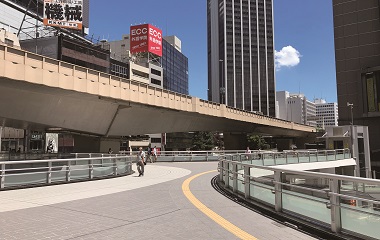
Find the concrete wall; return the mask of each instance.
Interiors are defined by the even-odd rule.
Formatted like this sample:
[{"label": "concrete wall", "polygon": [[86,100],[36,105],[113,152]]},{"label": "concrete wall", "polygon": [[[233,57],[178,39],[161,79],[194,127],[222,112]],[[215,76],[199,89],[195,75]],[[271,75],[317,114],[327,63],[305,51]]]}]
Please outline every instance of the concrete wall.
[{"label": "concrete wall", "polygon": [[75,135],[73,136],[74,140],[74,145],[73,152],[80,153],[94,153],[99,152],[100,148],[100,138],[96,137],[87,136],[81,135]]},{"label": "concrete wall", "polygon": [[100,142],[100,147],[99,152],[102,153],[108,153],[110,147],[114,154],[115,153],[119,153],[120,149],[120,140],[118,139],[101,139]]},{"label": "concrete wall", "polygon": [[225,150],[244,150],[248,146],[247,135],[246,133],[230,133],[227,132],[223,133],[224,142],[224,146]]}]

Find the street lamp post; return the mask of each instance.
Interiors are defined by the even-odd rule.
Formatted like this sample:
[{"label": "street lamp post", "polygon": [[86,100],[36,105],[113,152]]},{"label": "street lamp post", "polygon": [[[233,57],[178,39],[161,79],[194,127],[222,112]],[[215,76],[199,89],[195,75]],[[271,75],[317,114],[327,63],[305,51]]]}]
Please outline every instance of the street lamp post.
[{"label": "street lamp post", "polygon": [[223,59],[219,59],[220,65],[221,65],[220,70],[221,68],[221,74],[222,78],[220,90],[221,100],[220,102],[223,104],[225,104],[224,97],[225,99],[225,94],[224,79],[224,61]]},{"label": "street lamp post", "polygon": [[353,103],[351,103],[347,102],[347,107],[350,107],[351,115],[351,123],[350,123],[352,127],[353,125]]},{"label": "street lamp post", "polygon": [[[353,126],[353,103],[351,103],[347,102],[347,107],[350,107],[351,118],[350,127],[351,131],[350,135],[351,143],[351,154],[354,159],[354,142],[353,129],[354,131]],[[357,167],[356,176],[360,176],[359,159],[356,159],[357,165]]]}]

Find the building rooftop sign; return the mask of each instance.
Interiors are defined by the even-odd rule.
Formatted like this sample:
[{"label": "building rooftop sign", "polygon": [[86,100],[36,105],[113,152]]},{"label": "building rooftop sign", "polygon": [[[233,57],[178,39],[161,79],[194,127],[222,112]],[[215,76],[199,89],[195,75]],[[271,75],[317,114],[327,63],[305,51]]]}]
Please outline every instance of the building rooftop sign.
[{"label": "building rooftop sign", "polygon": [[72,29],[81,30],[82,28],[83,0],[44,0],[44,16],[43,21],[44,25],[48,26],[52,26],[64,28],[68,28]]},{"label": "building rooftop sign", "polygon": [[131,26],[130,29],[130,49],[131,53],[148,52],[152,53],[161,57],[162,55],[162,30],[153,26],[149,24],[141,24],[143,25]]}]

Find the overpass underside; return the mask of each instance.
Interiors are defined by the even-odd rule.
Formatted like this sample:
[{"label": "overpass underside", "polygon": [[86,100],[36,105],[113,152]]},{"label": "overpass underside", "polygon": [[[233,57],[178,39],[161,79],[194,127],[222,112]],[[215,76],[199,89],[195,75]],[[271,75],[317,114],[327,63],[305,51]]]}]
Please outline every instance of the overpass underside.
[{"label": "overpass underside", "polygon": [[170,132],[206,131],[262,133],[278,136],[303,137],[314,131],[311,127],[292,123],[231,108],[224,105],[214,103],[152,87],[145,84],[109,75],[16,49],[0,45],[0,118],[3,126],[27,129],[40,129],[57,128],[103,136],[118,136]]}]

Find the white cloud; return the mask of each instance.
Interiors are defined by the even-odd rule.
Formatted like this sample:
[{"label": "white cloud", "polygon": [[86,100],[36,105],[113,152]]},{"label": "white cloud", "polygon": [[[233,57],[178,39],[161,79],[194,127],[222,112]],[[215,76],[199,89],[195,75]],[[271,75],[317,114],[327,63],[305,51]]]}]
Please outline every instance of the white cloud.
[{"label": "white cloud", "polygon": [[287,67],[292,67],[297,66],[300,62],[300,58],[302,57],[298,50],[297,50],[291,46],[285,46],[287,47],[283,47],[280,51],[275,51],[275,59],[276,69],[279,70],[280,70],[280,68],[284,66]]}]

